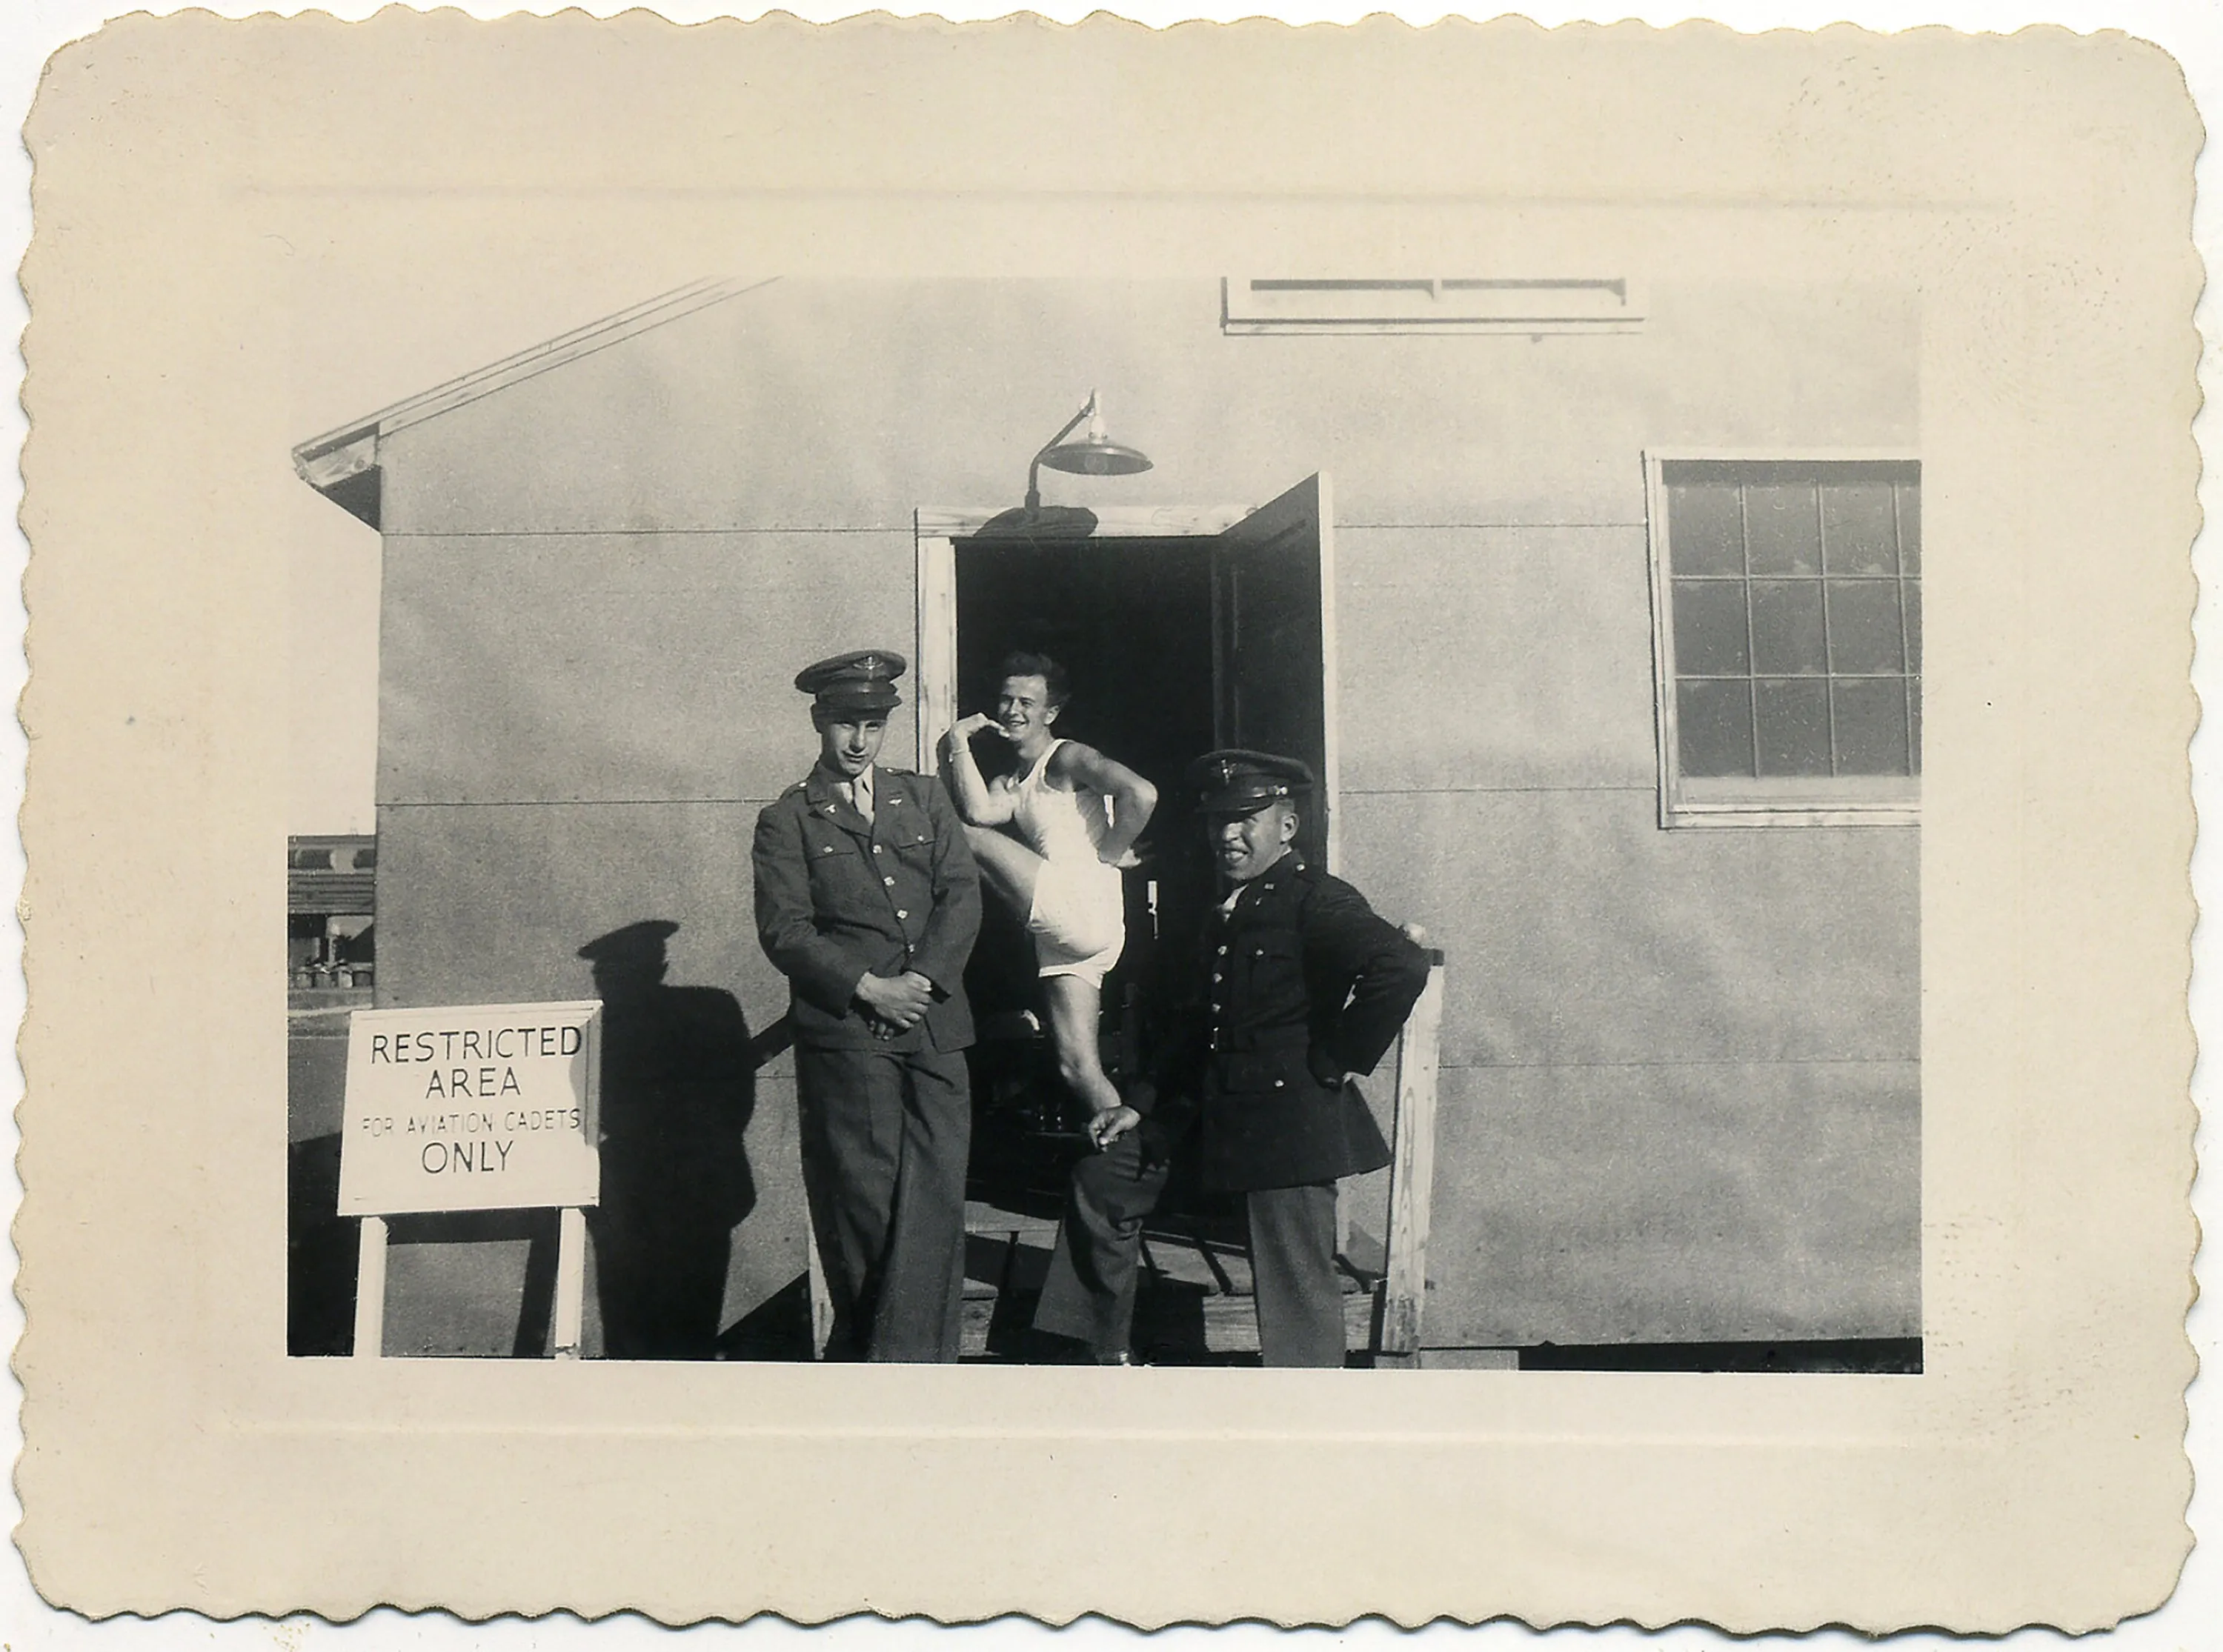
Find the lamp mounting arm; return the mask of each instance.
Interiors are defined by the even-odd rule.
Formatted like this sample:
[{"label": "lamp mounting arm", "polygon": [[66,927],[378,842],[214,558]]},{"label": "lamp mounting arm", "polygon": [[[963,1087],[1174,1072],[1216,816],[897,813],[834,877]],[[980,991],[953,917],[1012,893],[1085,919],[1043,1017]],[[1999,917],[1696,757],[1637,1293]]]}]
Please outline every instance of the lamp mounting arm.
[{"label": "lamp mounting arm", "polygon": [[1097,393],[1093,388],[1088,401],[1037,452],[1030,464],[1023,507],[1030,512],[1039,510],[1041,504],[1038,482],[1039,468],[1043,456],[1057,447],[1070,433],[1085,421],[1097,416],[1099,405]]}]

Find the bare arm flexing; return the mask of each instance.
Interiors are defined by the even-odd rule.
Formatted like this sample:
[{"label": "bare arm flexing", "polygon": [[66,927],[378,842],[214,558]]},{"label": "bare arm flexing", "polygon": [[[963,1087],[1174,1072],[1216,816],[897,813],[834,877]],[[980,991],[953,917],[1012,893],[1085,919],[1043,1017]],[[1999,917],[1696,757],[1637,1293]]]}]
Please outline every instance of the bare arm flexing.
[{"label": "bare arm flexing", "polygon": [[1068,739],[1053,754],[1047,779],[1068,789],[1086,788],[1112,800],[1110,828],[1099,850],[1099,858],[1109,865],[1125,863],[1135,841],[1148,823],[1157,801],[1157,790],[1148,780],[1090,746]]},{"label": "bare arm flexing", "polygon": [[992,782],[984,781],[970,747],[971,736],[983,729],[1002,730],[994,719],[985,713],[977,713],[960,720],[945,734],[941,743],[945,776],[948,777],[960,814],[966,823],[978,826],[994,826],[1011,821],[1016,813],[1017,797],[1006,776]]}]

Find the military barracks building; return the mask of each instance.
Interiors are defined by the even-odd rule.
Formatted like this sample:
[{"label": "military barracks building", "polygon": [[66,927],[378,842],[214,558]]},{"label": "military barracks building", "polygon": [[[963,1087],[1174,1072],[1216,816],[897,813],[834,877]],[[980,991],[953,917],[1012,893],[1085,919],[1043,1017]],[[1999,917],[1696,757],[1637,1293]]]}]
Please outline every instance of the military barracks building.
[{"label": "military barracks building", "polygon": [[[1483,271],[1408,280],[721,281],[671,293],[301,445],[303,478],[382,534],[376,999],[387,1007],[577,998],[595,991],[596,941],[630,936],[642,976],[740,1008],[673,1012],[688,1037],[753,1042],[703,1058],[729,1075],[774,1051],[787,993],[753,936],[749,847],[756,813],[806,772],[816,746],[793,674],[816,657],[881,645],[912,657],[883,761],[915,767],[956,713],[983,706],[1002,650],[1023,639],[1067,657],[1077,690],[1064,727],[1150,775],[1167,795],[1130,931],[1196,903],[1178,765],[1213,744],[1257,744],[1307,757],[1324,777],[1314,844],[1393,920],[1420,924],[1446,959],[1424,1343],[1440,1351],[1902,1340],[1919,1336],[1919,518],[1918,317],[1912,296],[1884,287],[1643,284],[1641,270],[1530,282]],[[387,1322],[394,1352],[533,1353],[530,1275],[547,1264],[525,1226],[396,1223]],[[755,1070],[736,1184],[709,1202],[733,1234],[720,1321],[740,1325],[806,1270],[790,1055]],[[1043,513],[1018,512],[1029,460],[1095,388],[1112,437],[1154,461],[1140,475],[1042,475]]]}]

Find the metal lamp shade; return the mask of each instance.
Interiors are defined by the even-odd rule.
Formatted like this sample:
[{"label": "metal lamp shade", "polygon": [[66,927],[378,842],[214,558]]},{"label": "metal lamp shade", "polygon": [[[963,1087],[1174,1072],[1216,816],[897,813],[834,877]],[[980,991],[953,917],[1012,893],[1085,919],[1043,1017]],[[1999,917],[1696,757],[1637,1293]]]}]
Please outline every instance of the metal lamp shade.
[{"label": "metal lamp shade", "polygon": [[1067,474],[1103,476],[1134,474],[1152,468],[1152,462],[1139,450],[1099,439],[1055,445],[1040,453],[1038,463]]}]

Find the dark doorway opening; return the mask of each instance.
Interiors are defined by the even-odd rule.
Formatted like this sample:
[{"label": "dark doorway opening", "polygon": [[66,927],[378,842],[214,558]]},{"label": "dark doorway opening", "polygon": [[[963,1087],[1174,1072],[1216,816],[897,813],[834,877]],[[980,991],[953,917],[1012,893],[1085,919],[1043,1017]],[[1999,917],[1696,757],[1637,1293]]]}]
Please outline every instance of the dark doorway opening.
[{"label": "dark doorway opening", "polygon": [[[1051,655],[1067,669],[1073,693],[1055,732],[1094,746],[1152,782],[1161,800],[1137,850],[1143,864],[1126,875],[1126,946],[1105,985],[1101,1053],[1115,1083],[1148,1067],[1191,987],[1200,927],[1222,892],[1182,776],[1194,757],[1219,745],[1255,744],[1299,756],[1324,769],[1325,672],[1317,518],[1268,536],[975,537],[954,542],[956,712],[992,709],[1004,657],[1015,649]],[[1073,1161],[1088,1151],[1074,1103],[1057,1080],[1024,918],[990,901],[966,982],[982,1032],[973,1056],[975,1110],[971,1197],[996,1210],[1045,1219],[1058,1215]],[[1149,1223],[1153,1256],[1243,1244],[1239,1204],[1197,1194],[1178,1176]],[[1151,1268],[1137,1316],[1156,1323],[1184,1282],[1158,1279]],[[1032,1302],[998,1302],[997,1322],[1015,1326],[1031,1317]],[[1307,822],[1308,849],[1319,854],[1326,796]],[[1200,1320],[1193,1347],[1165,1350],[1178,1358],[1205,1352]],[[1004,1272],[1005,1294],[1031,1274],[1017,1267]],[[986,760],[1010,758],[984,741],[975,750]]]},{"label": "dark doorway opening", "polygon": [[[1136,851],[1142,865],[1125,874],[1126,943],[1103,989],[1103,1059],[1115,1083],[1139,1070],[1162,1033],[1179,996],[1181,971],[1213,889],[1212,865],[1180,782],[1185,764],[1214,744],[1215,721],[1212,540],[1193,538],[962,540],[955,547],[957,705],[960,714],[992,707],[1003,658],[1016,649],[1048,654],[1067,667],[1073,691],[1055,732],[1097,748],[1151,781],[1161,800]],[[974,1057],[976,1124],[973,1157],[973,1196],[1003,1209],[1055,1215],[1072,1160],[1086,1149],[1075,1103],[1057,1079],[1025,917],[990,898],[966,981],[982,1033]],[[990,776],[1013,767],[1008,752],[985,740],[975,748]]]},{"label": "dark doorway opening", "polygon": [[[1161,801],[1137,851],[1143,864],[1127,875],[1127,945],[1104,991],[1107,1012],[1122,1016],[1132,1002],[1148,1020],[1164,1007],[1156,953],[1193,936],[1212,889],[1212,870],[1181,783],[1183,767],[1215,741],[1212,543],[1209,539],[962,541],[956,548],[958,705],[960,713],[992,708],[1002,659],[1015,649],[1050,654],[1067,668],[1074,695],[1055,725],[1059,735],[1093,745],[1152,781]],[[976,1008],[991,1017],[1036,1008],[1032,954],[1022,919],[992,901],[967,982]],[[1011,768],[1008,754],[983,741],[979,752],[990,774]]]}]

